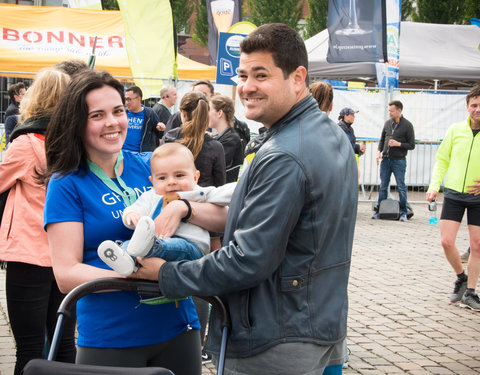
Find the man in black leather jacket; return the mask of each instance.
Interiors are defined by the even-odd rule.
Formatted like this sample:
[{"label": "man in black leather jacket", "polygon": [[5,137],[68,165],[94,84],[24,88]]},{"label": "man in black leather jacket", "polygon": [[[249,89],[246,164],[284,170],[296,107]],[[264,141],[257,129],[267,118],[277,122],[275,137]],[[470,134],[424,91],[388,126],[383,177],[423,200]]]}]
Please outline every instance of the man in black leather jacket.
[{"label": "man in black leather jacket", "polygon": [[[326,366],[341,366],[348,356],[345,343],[348,305],[347,290],[358,196],[356,164],[351,145],[341,129],[329,119],[309,93],[307,80],[308,58],[304,43],[296,31],[283,24],[268,24],[257,28],[242,41],[237,92],[245,107],[246,118],[261,122],[267,129],[260,148],[239,181],[230,206],[222,248],[196,261],[186,262],[166,262],[153,258],[140,260],[143,266],[135,276],[150,279],[158,279],[160,289],[166,297],[179,297],[191,295],[219,295],[231,315],[231,332],[227,348],[225,374],[321,374]],[[213,309],[206,348],[218,360],[221,335],[219,315]],[[199,224],[198,214],[192,219],[192,209],[179,202],[184,217]]]}]

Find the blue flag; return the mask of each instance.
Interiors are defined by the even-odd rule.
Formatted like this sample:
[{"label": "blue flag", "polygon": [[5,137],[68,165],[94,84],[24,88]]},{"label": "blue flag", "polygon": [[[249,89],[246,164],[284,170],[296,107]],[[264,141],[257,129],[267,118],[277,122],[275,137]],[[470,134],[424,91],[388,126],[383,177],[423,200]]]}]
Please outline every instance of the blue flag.
[{"label": "blue flag", "polygon": [[388,87],[388,91],[392,88],[398,88],[399,80],[400,48],[401,15],[401,0],[390,0],[387,5],[386,11],[387,29],[386,35],[387,37],[387,51],[388,59],[386,64],[376,64],[377,83],[378,87]]}]

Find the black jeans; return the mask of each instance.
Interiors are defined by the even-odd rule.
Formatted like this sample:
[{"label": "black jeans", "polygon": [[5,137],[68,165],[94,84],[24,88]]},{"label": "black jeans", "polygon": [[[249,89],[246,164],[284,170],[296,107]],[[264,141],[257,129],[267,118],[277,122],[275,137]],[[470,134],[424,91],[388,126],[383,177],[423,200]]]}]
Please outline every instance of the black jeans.
[{"label": "black jeans", "polygon": [[[52,340],[57,318],[57,310],[64,296],[59,290],[51,267],[42,267],[30,264],[17,262],[8,262],[6,274],[6,295],[9,319],[11,327],[16,343],[16,364],[14,374],[19,375],[28,361],[35,358],[41,358],[45,342],[45,332],[50,343]],[[74,334],[75,330],[75,315],[65,320],[65,324],[56,359],[57,361],[74,363],[76,354]]]}]

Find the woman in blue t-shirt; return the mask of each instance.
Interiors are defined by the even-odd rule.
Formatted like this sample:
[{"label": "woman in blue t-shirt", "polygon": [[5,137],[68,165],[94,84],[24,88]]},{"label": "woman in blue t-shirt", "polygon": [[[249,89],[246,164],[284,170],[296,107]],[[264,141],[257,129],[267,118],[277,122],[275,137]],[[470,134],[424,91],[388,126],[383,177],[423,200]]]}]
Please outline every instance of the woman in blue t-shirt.
[{"label": "woman in blue t-shirt", "polygon": [[[85,70],[75,76],[63,96],[51,120],[46,137],[47,170],[44,175],[48,185],[44,214],[44,222],[48,235],[54,273],[61,291],[66,292],[87,281],[104,277],[120,277],[97,257],[97,247],[103,240],[113,238],[124,240],[131,238],[131,232],[122,223],[121,214],[123,209],[134,202],[139,195],[152,187],[149,178],[149,154],[139,154],[121,150],[126,136],[128,122],[124,107],[124,87],[108,73]],[[201,354],[198,319],[191,299],[154,306],[139,303],[141,298],[135,293],[123,291],[91,294],[81,299],[77,304],[78,340],[77,363],[131,367],[160,366],[170,369],[176,374],[201,374]],[[216,214],[220,212],[206,203],[202,206],[194,206],[199,216]],[[166,209],[160,220],[168,220],[170,210]],[[180,201],[174,204],[186,206],[183,211],[187,215],[186,203]],[[177,228],[172,228],[162,235],[171,235]]]}]

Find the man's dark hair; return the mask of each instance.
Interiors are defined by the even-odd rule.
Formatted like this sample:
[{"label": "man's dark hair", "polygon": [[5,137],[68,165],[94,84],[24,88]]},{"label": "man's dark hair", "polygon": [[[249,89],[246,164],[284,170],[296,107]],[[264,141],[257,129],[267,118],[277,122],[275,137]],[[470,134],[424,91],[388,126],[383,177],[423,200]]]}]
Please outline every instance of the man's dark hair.
[{"label": "man's dark hair", "polygon": [[395,100],[388,103],[389,106],[391,106],[393,105],[394,106],[398,109],[403,110],[403,106],[402,102],[398,100]]},{"label": "man's dark hair", "polygon": [[83,61],[82,60],[74,59],[69,59],[71,60],[66,60],[59,63],[53,66],[55,68],[71,76],[85,69],[89,69],[88,65]]},{"label": "man's dark hair", "polygon": [[204,80],[199,80],[195,81],[192,85],[193,88],[197,86],[198,85],[203,85],[201,84],[208,86],[210,91],[211,96],[215,95],[214,94],[214,87],[212,83],[207,79],[202,79]]},{"label": "man's dark hair", "polygon": [[282,70],[285,79],[301,65],[308,71],[308,56],[304,42],[300,35],[296,31],[285,24],[275,23],[262,25],[252,32],[241,42],[240,47],[242,53],[251,54],[249,53],[266,51],[271,53],[276,66]]},{"label": "man's dark hair", "polygon": [[133,85],[135,86],[128,87],[126,90],[126,92],[130,91],[134,93],[136,95],[140,97],[141,100],[143,98],[143,94],[141,89],[137,86]]},{"label": "man's dark hair", "polygon": [[475,97],[480,97],[480,85],[477,85],[473,87],[467,95],[466,98],[467,106],[469,103],[470,99],[477,98]]},{"label": "man's dark hair", "polygon": [[18,82],[16,83],[11,85],[8,90],[8,94],[11,100],[11,101],[15,101],[14,96],[17,95],[17,96],[20,95],[20,90],[26,88],[24,83],[22,82]]}]

